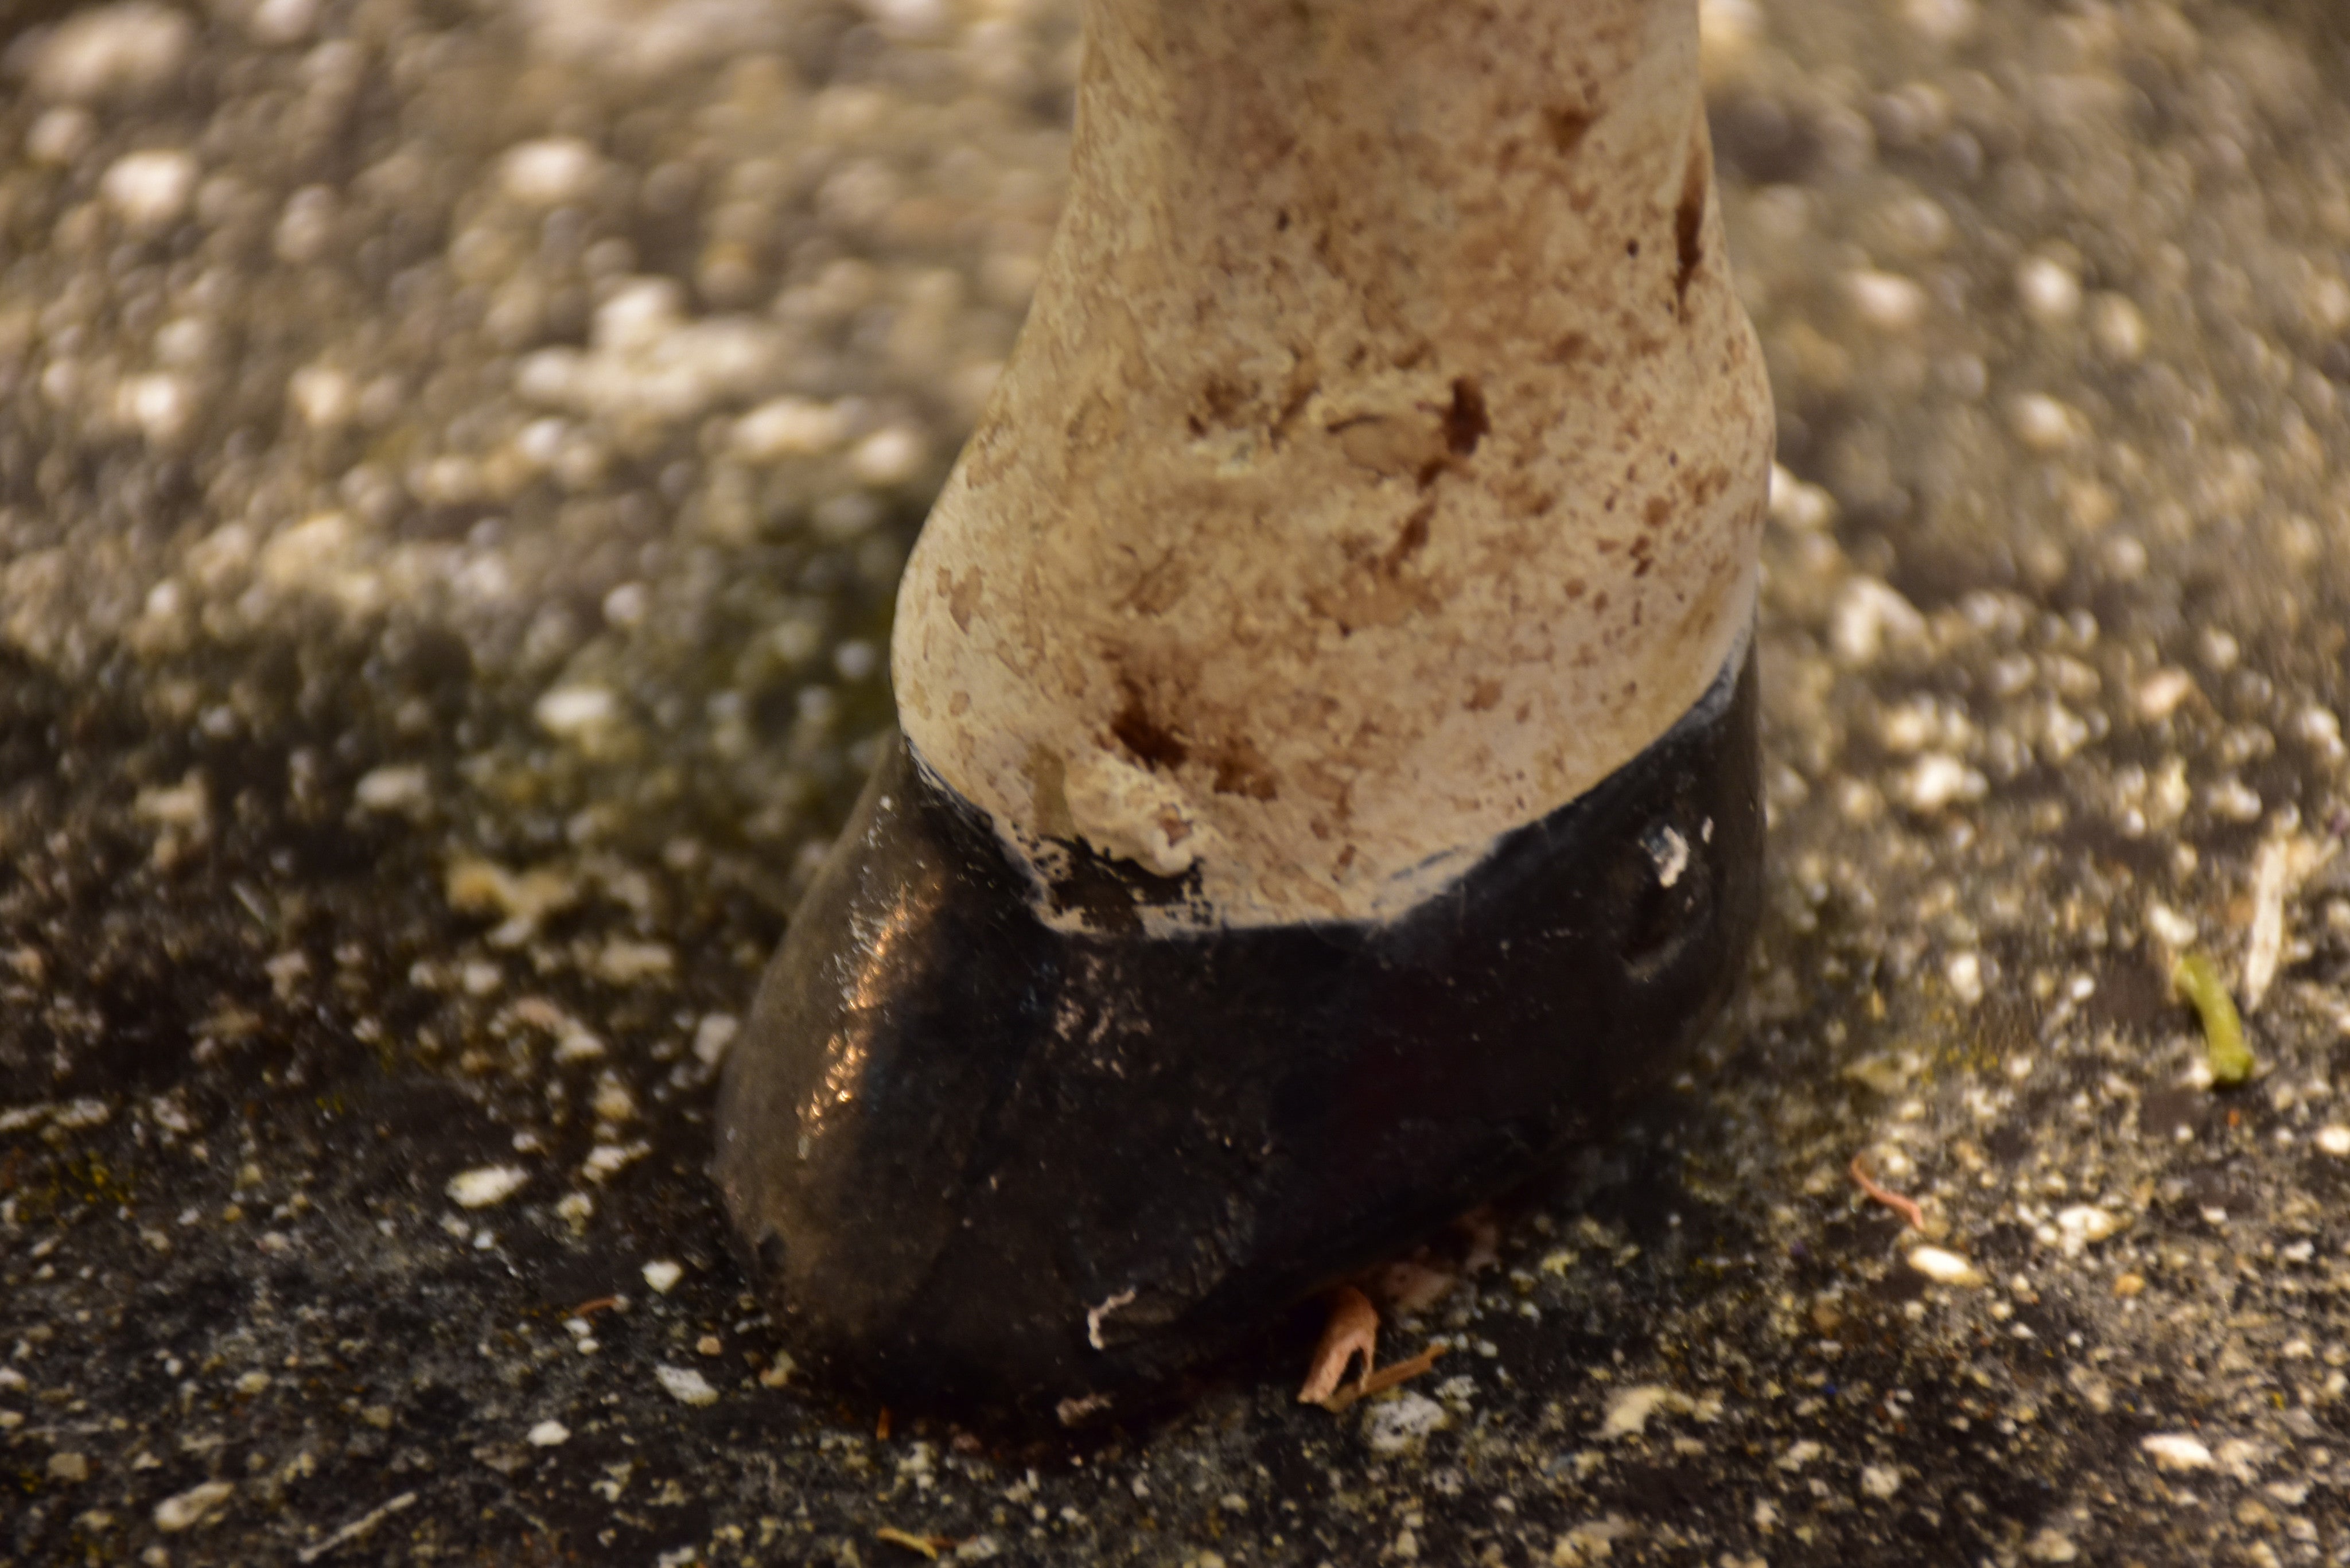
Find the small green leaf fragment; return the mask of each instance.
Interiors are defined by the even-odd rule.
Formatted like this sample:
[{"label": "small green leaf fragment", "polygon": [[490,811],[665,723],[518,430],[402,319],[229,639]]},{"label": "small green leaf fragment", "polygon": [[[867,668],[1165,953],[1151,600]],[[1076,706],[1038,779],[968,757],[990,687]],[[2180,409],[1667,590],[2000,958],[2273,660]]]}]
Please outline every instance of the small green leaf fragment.
[{"label": "small green leaf fragment", "polygon": [[2188,951],[2177,959],[2170,978],[2173,990],[2193,1006],[2199,1015],[2207,1044],[2207,1059],[2215,1086],[2232,1087],[2250,1079],[2256,1061],[2246,1039],[2241,1019],[2214,961],[2199,951]]}]

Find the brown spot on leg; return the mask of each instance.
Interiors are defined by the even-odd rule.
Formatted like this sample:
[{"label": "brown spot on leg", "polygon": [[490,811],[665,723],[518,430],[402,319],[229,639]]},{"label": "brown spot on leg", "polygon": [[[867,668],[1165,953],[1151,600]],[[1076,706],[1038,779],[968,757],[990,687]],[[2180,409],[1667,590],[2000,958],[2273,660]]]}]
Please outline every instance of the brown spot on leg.
[{"label": "brown spot on leg", "polygon": [[[959,629],[967,631],[981,601],[983,582],[983,568],[973,566],[960,581],[953,582],[948,599],[950,612]],[[943,586],[947,578],[943,568],[940,574]]]},{"label": "brown spot on leg", "polygon": [[1471,456],[1491,428],[1487,406],[1476,379],[1463,376],[1453,379],[1451,401],[1444,414],[1444,431],[1447,451],[1459,459]]},{"label": "brown spot on leg", "polygon": [[1702,229],[1710,182],[1710,149],[1701,129],[1692,138],[1682,192],[1676,210],[1675,227],[1678,265],[1675,286],[1679,306],[1685,314],[1689,286],[1703,258]]},{"label": "brown spot on leg", "polygon": [[1409,515],[1395,542],[1378,562],[1378,570],[1381,576],[1391,578],[1428,544],[1435,504],[1430,501],[1420,504]]},{"label": "brown spot on leg", "polygon": [[1237,423],[1239,414],[1251,400],[1251,391],[1236,379],[1215,372],[1205,379],[1199,391],[1200,409],[1191,417],[1194,434],[1203,434],[1207,429],[1224,429]]},{"label": "brown spot on leg", "polygon": [[1271,801],[1278,795],[1278,785],[1262,754],[1244,738],[1236,738],[1217,748],[1207,760],[1214,770],[1213,790],[1219,794],[1237,795],[1259,801]]},{"label": "brown spot on leg", "polygon": [[1581,108],[1558,104],[1543,111],[1544,124],[1554,147],[1562,157],[1572,157],[1593,122],[1595,116]]},{"label": "brown spot on leg", "polygon": [[1166,769],[1180,766],[1189,757],[1189,747],[1173,729],[1157,719],[1148,711],[1141,689],[1129,680],[1121,681],[1127,701],[1110,725],[1113,737],[1139,761],[1152,768]]}]

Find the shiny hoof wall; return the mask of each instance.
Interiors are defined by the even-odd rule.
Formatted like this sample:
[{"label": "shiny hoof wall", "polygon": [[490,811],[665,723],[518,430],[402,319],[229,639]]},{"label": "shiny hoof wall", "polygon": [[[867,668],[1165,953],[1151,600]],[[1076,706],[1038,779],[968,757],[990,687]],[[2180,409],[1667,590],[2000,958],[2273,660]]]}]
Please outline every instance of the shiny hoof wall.
[{"label": "shiny hoof wall", "polygon": [[760,1287],[802,1360],[900,1402],[1079,1419],[1141,1406],[1313,1292],[1405,1248],[1606,1127],[1622,1099],[1666,1075],[1721,1003],[1740,971],[1759,909],[1762,849],[1753,659],[1748,653],[1670,730],[1583,797],[1499,839],[1481,862],[1445,890],[1390,921],[1225,929],[1160,939],[1104,918],[1165,892],[1153,879],[1096,867],[1087,904],[1098,935],[1056,931],[1032,912],[1033,886],[983,817],[893,743],[792,922],[725,1070],[715,1171]]}]

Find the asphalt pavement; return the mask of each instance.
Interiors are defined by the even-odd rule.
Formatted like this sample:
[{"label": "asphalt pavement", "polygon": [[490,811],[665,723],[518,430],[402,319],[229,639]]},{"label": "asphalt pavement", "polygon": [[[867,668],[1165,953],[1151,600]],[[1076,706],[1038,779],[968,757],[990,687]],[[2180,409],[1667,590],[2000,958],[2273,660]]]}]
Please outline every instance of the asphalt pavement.
[{"label": "asphalt pavement", "polygon": [[[1492,1263],[1385,1335],[1388,1356],[1441,1345],[1430,1373],[1337,1416],[1294,1402],[1313,1324],[1279,1324],[1190,1406],[1080,1440],[997,1432],[810,1386],[731,1259],[705,1166],[714,1072],[786,915],[887,730],[887,609],[910,536],[1018,327],[1061,194],[1076,30],[1047,0],[219,0],[190,6],[0,5],[0,1560],[18,1563],[825,1563],[1465,1564],[2285,1563],[2350,1561],[2350,823],[2343,725],[2350,542],[2350,34],[2331,1],[1705,0],[1708,92],[1736,265],[1773,372],[1782,435],[1762,599],[1772,901],[1746,994],[1675,1087],[1503,1216]],[[2202,956],[2242,1013],[2253,1070],[2231,1086],[2170,974]]]}]

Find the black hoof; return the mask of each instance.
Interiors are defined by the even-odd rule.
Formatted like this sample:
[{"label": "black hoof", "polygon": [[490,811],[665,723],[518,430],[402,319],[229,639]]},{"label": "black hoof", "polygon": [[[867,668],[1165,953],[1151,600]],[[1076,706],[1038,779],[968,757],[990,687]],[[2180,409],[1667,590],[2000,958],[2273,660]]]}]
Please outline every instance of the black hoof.
[{"label": "black hoof", "polygon": [[[1758,915],[1762,857],[1754,667],[1749,653],[1673,728],[1583,797],[1511,834],[1453,886],[1392,921],[1227,929],[1174,938],[1063,934],[1031,913],[1032,887],[984,819],[928,774],[900,741],[885,755],[770,968],[723,1085],[716,1173],[764,1293],[798,1348],[840,1376],[899,1400],[1087,1414],[1143,1400],[1318,1288],[1396,1252],[1605,1127],[1615,1106],[1671,1068],[1732,986]],[[1095,861],[1086,899],[1095,913],[1168,890]]]}]

